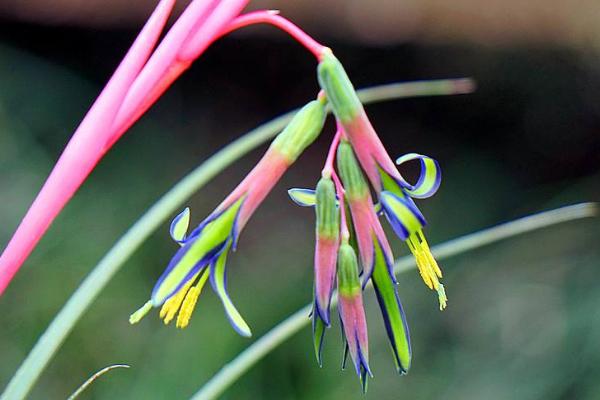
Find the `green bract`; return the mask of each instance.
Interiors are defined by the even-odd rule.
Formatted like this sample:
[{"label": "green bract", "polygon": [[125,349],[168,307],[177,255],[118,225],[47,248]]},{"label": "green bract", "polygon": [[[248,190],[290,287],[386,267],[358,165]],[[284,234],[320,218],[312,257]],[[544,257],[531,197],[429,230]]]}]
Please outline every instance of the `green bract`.
[{"label": "green bract", "polygon": [[361,169],[352,149],[350,143],[346,141],[342,141],[339,145],[337,153],[338,168],[344,184],[347,196],[350,201],[361,198],[368,194],[369,188]]},{"label": "green bract", "polygon": [[326,92],[328,99],[332,106],[335,116],[344,123],[351,121],[363,108],[361,103],[357,96],[356,92],[342,65],[330,50],[323,54],[323,57],[318,67],[318,78],[321,88]]},{"label": "green bract", "polygon": [[361,291],[361,286],[358,274],[358,263],[356,254],[353,248],[348,243],[343,243],[340,247],[338,255],[338,266],[337,273],[339,293],[342,296],[353,296]]},{"label": "green bract", "polygon": [[276,149],[286,157],[290,162],[294,162],[300,155],[319,135],[322,130],[325,121],[326,113],[325,106],[326,102],[325,98],[319,98],[308,103],[298,112],[282,132],[276,137],[271,146],[272,148]]},{"label": "green bract", "polygon": [[316,189],[316,227],[319,237],[331,239],[337,239],[339,236],[340,225],[339,227],[339,209],[338,209],[334,183],[330,177],[322,177],[318,183]]}]

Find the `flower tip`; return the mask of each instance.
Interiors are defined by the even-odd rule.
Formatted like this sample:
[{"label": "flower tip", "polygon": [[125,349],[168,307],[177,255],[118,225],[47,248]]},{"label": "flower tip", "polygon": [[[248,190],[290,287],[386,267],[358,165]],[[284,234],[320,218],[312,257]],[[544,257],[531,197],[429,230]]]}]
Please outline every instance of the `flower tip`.
[{"label": "flower tip", "polygon": [[448,301],[443,284],[439,283],[437,290],[438,295],[439,307],[440,311],[443,311],[447,306],[447,301]]},{"label": "flower tip", "polygon": [[324,325],[324,326],[328,328],[331,326],[330,319],[330,311],[328,306],[324,307],[318,297],[315,301],[315,309],[316,317],[320,319]]},{"label": "flower tip", "polygon": [[182,245],[186,238],[189,226],[190,220],[190,210],[187,206],[182,212],[175,217],[171,223],[169,231],[171,236],[173,240]]},{"label": "flower tip", "polygon": [[247,326],[242,329],[236,329],[236,330],[241,336],[249,338],[252,337],[252,333],[249,327]]},{"label": "flower tip", "polygon": [[360,375],[362,390],[363,394],[367,394],[368,384],[368,380],[369,378],[373,378],[373,376],[370,370],[368,369],[363,368],[361,372],[361,377]]},{"label": "flower tip", "polygon": [[148,301],[141,307],[136,311],[130,315],[129,320],[130,325],[137,324],[153,307],[152,301]]},{"label": "flower tip", "polygon": [[316,301],[311,312],[312,323],[313,339],[314,350],[316,359],[321,368],[323,364],[322,359],[322,350],[323,346],[326,327],[323,321],[320,317],[318,311],[316,311]]},{"label": "flower tip", "polygon": [[313,207],[316,202],[316,195],[315,191],[311,189],[296,188],[288,189],[288,195],[293,202],[298,205],[302,207]]}]

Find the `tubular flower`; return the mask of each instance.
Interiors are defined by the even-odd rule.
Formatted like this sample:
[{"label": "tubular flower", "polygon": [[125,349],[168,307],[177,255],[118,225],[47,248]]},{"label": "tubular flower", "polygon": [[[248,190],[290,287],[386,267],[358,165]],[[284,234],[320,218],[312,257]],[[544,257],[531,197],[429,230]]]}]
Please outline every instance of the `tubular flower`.
[{"label": "tubular flower", "polygon": [[178,314],[176,326],[183,328],[187,326],[198,297],[204,285],[209,277],[213,288],[221,300],[232,326],[243,336],[251,336],[250,329],[230,300],[226,288],[225,267],[228,251],[236,248],[239,235],[251,216],[283,174],[295,161],[305,148],[313,142],[321,132],[325,118],[325,100],[322,96],[302,108],[283,131],[277,136],[263,157],[250,173],[216,209],[188,235],[186,234],[189,221],[189,209],[185,211],[175,218],[171,225],[171,237],[182,246],[175,254],[153,289],[151,299],[130,317],[130,323],[137,323],[151,308],[163,306],[159,314],[167,325]]},{"label": "tubular flower", "polygon": [[427,223],[413,200],[427,198],[436,193],[441,181],[441,171],[437,162],[432,158],[413,153],[400,157],[397,161],[398,165],[413,160],[419,160],[421,164],[421,174],[415,185],[411,184],[403,178],[387,152],[368,118],[351,82],[342,65],[330,50],[325,50],[318,68],[318,76],[321,87],[326,93],[336,116],[343,128],[369,181],[377,193],[382,210],[398,237],[406,242],[416,261],[420,273],[426,285],[431,289],[437,291],[440,309],[445,309],[447,301],[444,287],[440,282],[442,273],[430,250],[422,230]]},{"label": "tubular flower", "polygon": [[[366,283],[371,276],[375,265],[375,241],[381,244],[388,259],[393,260],[392,252],[373,206],[373,202],[368,185],[361,171],[351,146],[347,141],[342,141],[338,147],[337,156],[337,164],[346,193],[346,198],[351,212],[354,231],[356,240],[361,258],[361,263],[363,267],[363,283]],[[390,269],[390,277],[395,282],[394,274]]]},{"label": "tubular flower", "polygon": [[341,322],[343,327],[342,332],[345,339],[346,345],[353,361],[356,373],[360,378],[362,383],[363,391],[366,391],[367,385],[367,374],[372,376],[368,363],[368,337],[367,326],[362,297],[362,290],[358,274],[358,264],[356,255],[354,249],[346,242],[340,246],[338,261],[337,277],[338,287],[339,303],[338,308]]},{"label": "tubular flower", "polygon": [[313,324],[313,334],[315,350],[315,354],[320,365],[322,366],[321,353],[325,327],[330,327],[330,304],[333,291],[336,273],[336,266],[340,241],[340,213],[334,184],[330,176],[323,176],[317,184],[316,190],[302,189],[290,189],[288,192],[292,200],[297,204],[303,206],[314,206],[316,214],[316,240],[314,260],[314,304],[311,316]]},{"label": "tubular flower", "polygon": [[[312,322],[314,349],[317,362],[322,366],[322,349],[326,327],[330,327],[330,304],[335,278],[339,244],[339,211],[337,211],[334,220],[330,208],[330,195],[333,183],[330,178],[322,177],[317,186],[317,190],[296,188],[288,190],[289,197],[297,204],[304,207],[315,207],[317,220],[316,227],[316,238],[314,260],[314,293],[313,308],[310,315]],[[337,231],[332,230],[333,224],[337,224]],[[334,207],[338,208],[334,193]],[[327,217],[329,228],[323,217]],[[317,207],[318,197],[322,199]],[[319,197],[316,193],[321,192]]]},{"label": "tubular flower", "polygon": [[291,189],[287,191],[291,199],[297,204],[304,207],[315,207],[316,218],[315,241],[315,255],[314,262],[315,280],[313,309],[311,313],[315,354],[318,364],[322,365],[321,353],[325,334],[325,328],[330,326],[329,308],[335,280],[337,258],[340,244],[340,212],[335,191],[335,186],[330,176],[323,176],[317,184],[316,190],[306,189]]},{"label": "tubular flower", "polygon": [[[359,317],[363,314],[357,310],[357,299],[353,297],[353,307],[343,305],[349,301],[347,279],[342,280],[341,274],[348,278],[350,269],[345,265],[345,271],[340,271],[343,263],[350,264],[353,257],[354,267],[358,272],[358,264],[353,246],[358,247],[362,269],[362,286],[364,287],[370,278],[373,283],[398,372],[403,374],[407,372],[411,363],[411,346],[408,327],[397,289],[393,268],[393,255],[376,213],[369,190],[368,184],[363,174],[350,144],[343,139],[337,148],[337,164],[343,185],[344,201],[349,207],[352,225],[352,236],[348,238],[342,234],[337,266],[338,287],[340,306],[344,330],[349,329],[345,319],[352,318],[349,309]],[[365,350],[360,354],[359,349],[367,349],[366,328],[363,340],[362,334],[358,346],[348,342],[348,347],[366,390],[366,385],[367,359]],[[316,305],[313,311],[313,334],[317,360],[321,365],[321,351],[326,327],[321,318],[314,317],[318,313]],[[313,206],[320,201],[315,191],[307,189],[291,189],[289,193],[294,202],[302,206]],[[345,337],[349,340],[354,337],[345,330]],[[366,365],[361,369],[357,368],[360,361]],[[356,274],[357,287],[360,287],[359,278]],[[349,248],[353,251],[351,258]],[[357,332],[363,332],[361,327]],[[362,362],[359,354],[363,355]]]},{"label": "tubular flower", "polygon": [[340,230],[339,221],[339,209],[337,203],[334,184],[330,177],[323,177],[319,182],[316,189],[316,202],[315,206],[316,216],[316,244],[314,265],[315,273],[315,309],[322,321],[329,327],[330,321],[329,310],[335,277],[337,256],[339,245],[339,234]]},{"label": "tubular flower", "polygon": [[351,146],[348,142],[342,141],[338,148],[337,162],[352,217],[354,233],[361,257],[363,269],[363,286],[368,279],[372,280],[388,335],[397,369],[399,373],[406,373],[410,367],[411,359],[411,347],[408,327],[402,306],[397,291],[397,287],[393,269],[393,255],[374,208],[367,184]]}]

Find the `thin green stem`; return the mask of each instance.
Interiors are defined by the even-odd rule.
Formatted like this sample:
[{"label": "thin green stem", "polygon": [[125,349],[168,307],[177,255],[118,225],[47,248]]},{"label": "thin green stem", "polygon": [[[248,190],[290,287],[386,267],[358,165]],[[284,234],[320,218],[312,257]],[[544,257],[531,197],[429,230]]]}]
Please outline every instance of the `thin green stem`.
[{"label": "thin green stem", "polygon": [[[463,236],[432,247],[432,251],[437,259],[443,259],[493,243],[525,233],[569,221],[596,216],[598,212],[598,203],[583,203],[578,205],[567,206],[522,218],[474,233]],[[191,400],[209,400],[217,398],[241,376],[271,351],[298,332],[304,327],[309,325],[310,320],[308,316],[312,306],[310,303],[281,322],[243,351],[230,362],[223,367],[193,396]],[[407,256],[397,260],[394,267],[395,273],[402,273],[415,268],[414,258]],[[333,308],[337,303],[337,296],[333,296],[331,304]]]},{"label": "thin green stem", "polygon": [[[272,138],[284,128],[298,108],[254,129],[216,153],[180,181],[150,208],[142,216],[115,244],[94,268],[72,295],[44,332],[10,381],[0,400],[21,400],[26,396],[48,363],[77,323],[110,280],[131,256],[155,230],[159,228],[186,200],[213,178],[244,155]],[[431,96],[469,93],[475,88],[471,79],[463,79],[382,85],[359,91],[359,97],[366,103],[373,103],[387,100],[418,96]]]},{"label": "thin green stem", "polygon": [[74,393],[69,396],[67,400],[75,400],[82,393],[96,380],[101,376],[110,371],[114,369],[121,368],[130,368],[130,366],[125,364],[117,364],[111,365],[106,367],[95,373],[82,384]]}]

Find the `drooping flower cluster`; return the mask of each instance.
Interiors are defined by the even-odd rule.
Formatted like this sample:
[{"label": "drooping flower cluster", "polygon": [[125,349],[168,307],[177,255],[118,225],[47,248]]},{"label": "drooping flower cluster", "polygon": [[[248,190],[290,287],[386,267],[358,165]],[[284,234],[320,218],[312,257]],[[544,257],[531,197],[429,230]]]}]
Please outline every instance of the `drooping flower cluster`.
[{"label": "drooping flower cluster", "polygon": [[417,207],[413,199],[423,199],[432,196],[439,188],[441,181],[441,171],[437,161],[429,157],[414,153],[407,154],[395,160],[398,165],[415,160],[420,161],[421,171],[418,181],[414,184],[407,182],[401,175],[386,151],[369,120],[361,103],[350,81],[341,64],[331,52],[327,52],[319,66],[319,82],[327,94],[336,116],[343,127],[361,165],[378,197],[382,210],[398,237],[406,242],[416,261],[420,273],[424,281],[429,288],[437,291],[440,305],[440,309],[444,309],[447,301],[444,286],[438,281],[442,276],[441,270],[432,255],[422,231],[427,222]]},{"label": "drooping flower cluster", "polygon": [[176,217],[171,226],[171,236],[181,246],[154,287],[150,300],[130,317],[130,322],[137,323],[152,307],[161,307],[160,315],[166,324],[177,316],[176,326],[183,328],[187,326],[201,290],[208,279],[221,300],[231,324],[241,335],[250,336],[250,329],[228,296],[226,289],[225,266],[229,250],[235,250],[240,233],[250,217],[286,170],[320,133],[325,121],[325,104],[330,104],[337,121],[338,130],[333,141],[320,179],[315,189],[290,189],[289,194],[296,203],[305,206],[314,206],[316,215],[314,270],[314,305],[312,314],[315,351],[320,364],[324,334],[331,323],[330,308],[336,282],[338,291],[338,310],[347,354],[349,353],[365,391],[371,371],[369,366],[368,333],[362,293],[368,282],[373,283],[398,372],[407,373],[411,363],[411,348],[408,326],[400,300],[393,268],[394,257],[379,217],[383,213],[397,236],[406,243],[413,254],[422,277],[428,287],[437,291],[441,310],[446,307],[446,295],[440,280],[442,274],[430,251],[422,231],[426,221],[412,199],[432,196],[439,187],[441,177],[438,163],[425,155],[409,154],[399,158],[397,164],[419,159],[422,174],[414,186],[403,178],[388,155],[369,121],[352,85],[339,62],[327,48],[322,54],[318,69],[318,77],[322,90],[317,99],[305,106],[276,138],[259,163],[226,199],[195,229],[188,235],[189,209]]},{"label": "drooping flower cluster", "polygon": [[[315,298],[313,312],[313,332],[317,359],[321,364],[321,350],[326,327],[330,326],[329,308],[335,276],[338,282],[339,312],[347,347],[365,391],[367,377],[371,374],[368,362],[368,343],[361,291],[369,281],[373,283],[398,372],[402,374],[408,371],[411,361],[411,348],[408,326],[398,293],[393,267],[394,259],[389,243],[379,219],[379,214],[384,214],[397,236],[407,244],[414,257],[420,273],[426,285],[437,292],[440,309],[445,309],[447,302],[444,286],[440,282],[442,273],[429,248],[422,231],[426,223],[414,200],[429,197],[439,189],[441,174],[438,163],[429,157],[411,153],[399,158],[397,164],[418,160],[421,166],[421,173],[417,183],[411,184],[403,178],[389,156],[371,124],[342,65],[327,49],[319,63],[318,78],[336,117],[338,130],[321,178],[315,191],[307,189],[290,189],[289,194],[296,203],[303,206],[315,206],[317,218],[315,260]],[[351,262],[351,253],[359,255],[360,265]],[[335,218],[322,215],[338,215],[342,226],[334,224]],[[337,173],[333,167],[333,155],[337,153]],[[335,251],[337,250],[337,275],[335,271]],[[377,203],[373,200],[372,189],[376,195]],[[362,283],[358,282],[359,270]]]},{"label": "drooping flower cluster", "polygon": [[378,137],[344,69],[332,52],[275,12],[259,11],[239,15],[249,0],[193,0],[163,39],[158,40],[176,1],[161,0],[127,55],[73,136],[44,186],[0,258],[0,295],[57,215],[106,152],[214,40],[234,30],[256,23],[268,23],[284,29],[318,58],[318,81],[322,89],[317,98],[302,108],[273,142],[263,157],[240,184],[189,235],[190,212],[187,208],[171,222],[170,235],[179,247],[155,285],[147,302],[129,318],[135,324],[152,309],[160,307],[159,315],[167,325],[175,319],[177,327],[186,328],[201,293],[208,280],[219,298],[234,329],[243,336],[251,336],[251,330],[227,294],[225,268],[229,250],[235,251],[241,232],[252,215],[285,172],[322,131],[329,103],[337,121],[337,130],[316,189],[290,189],[289,194],[297,204],[315,207],[316,216],[314,268],[314,305],[312,315],[315,352],[320,364],[324,334],[332,322],[330,309],[336,285],[338,296],[338,311],[345,343],[344,364],[349,353],[364,390],[370,375],[367,322],[363,305],[363,291],[369,282],[373,284],[398,372],[407,373],[411,362],[411,347],[407,322],[400,301],[393,267],[394,257],[379,217],[383,213],[398,237],[409,246],[426,286],[437,292],[440,308],[444,310],[447,301],[440,270],[424,237],[425,220],[414,201],[432,196],[440,186],[441,176],[439,165],[431,158],[413,153],[398,158],[396,164],[419,160],[422,174],[414,185],[403,178]]}]

